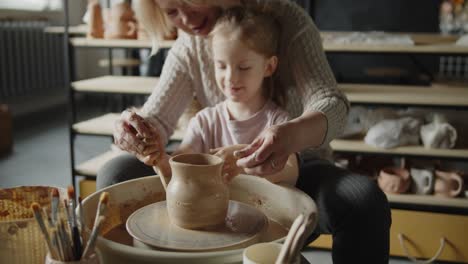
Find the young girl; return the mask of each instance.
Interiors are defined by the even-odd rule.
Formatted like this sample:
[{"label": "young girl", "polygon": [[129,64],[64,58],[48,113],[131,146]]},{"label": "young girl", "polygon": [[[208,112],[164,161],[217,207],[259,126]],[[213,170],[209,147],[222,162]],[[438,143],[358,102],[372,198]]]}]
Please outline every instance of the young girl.
[{"label": "young girl", "polygon": [[[274,86],[271,80],[278,64],[278,59],[276,55],[278,49],[279,27],[270,15],[263,13],[256,13],[243,8],[233,8],[225,11],[218,20],[210,36],[210,42],[212,49],[212,57],[215,68],[215,76],[217,85],[227,99],[213,107],[206,108],[198,113],[190,122],[185,136],[180,146],[174,155],[185,153],[211,153],[221,157],[225,160],[223,173],[225,181],[229,181],[242,171],[236,164],[235,151],[242,149],[255,140],[258,135],[268,127],[285,122],[289,119],[289,114],[278,106],[284,103],[285,97],[280,87]],[[264,177],[272,182],[282,182],[292,185],[296,183],[298,172],[297,158],[293,153],[281,172]],[[166,157],[163,162],[168,162]]]}]

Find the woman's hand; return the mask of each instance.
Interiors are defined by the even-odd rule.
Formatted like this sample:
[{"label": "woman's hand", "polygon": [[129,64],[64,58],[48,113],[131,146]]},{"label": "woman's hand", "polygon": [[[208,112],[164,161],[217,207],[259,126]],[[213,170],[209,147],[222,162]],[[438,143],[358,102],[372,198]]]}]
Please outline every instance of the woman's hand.
[{"label": "woman's hand", "polygon": [[242,167],[247,174],[262,176],[269,175],[280,172],[284,167],[288,159],[289,155],[293,153],[294,151],[291,146],[292,133],[293,129],[287,127],[286,122],[285,124],[272,126],[265,130],[249,145],[241,150],[237,151],[234,153],[237,159],[237,166]]},{"label": "woman's hand", "polygon": [[220,157],[224,160],[223,169],[222,176],[223,174],[223,179],[225,182],[229,182],[235,177],[239,174],[243,172],[243,170],[236,165],[237,158],[234,156],[234,152],[235,152],[244,148],[248,146],[245,144],[238,144],[240,145],[235,145],[224,147],[214,149],[210,150],[210,154]]},{"label": "woman's hand", "polygon": [[159,133],[157,129],[134,111],[132,109],[123,111],[119,120],[117,120],[114,126],[114,142],[119,148],[133,154],[141,161],[148,165],[155,165],[160,154],[165,152],[161,142],[160,143]]}]

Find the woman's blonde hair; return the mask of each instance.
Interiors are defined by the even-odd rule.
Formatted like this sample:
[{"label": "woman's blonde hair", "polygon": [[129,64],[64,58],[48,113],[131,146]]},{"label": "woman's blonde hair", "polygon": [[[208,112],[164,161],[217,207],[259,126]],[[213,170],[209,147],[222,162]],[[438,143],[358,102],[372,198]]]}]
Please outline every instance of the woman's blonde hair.
[{"label": "woman's blonde hair", "polygon": [[[278,56],[279,50],[280,30],[280,26],[278,22],[270,13],[257,11],[243,7],[236,7],[225,10],[218,19],[212,31],[209,36],[211,42],[216,35],[221,35],[236,39],[240,41],[250,49],[263,56],[268,59],[274,56]],[[273,85],[273,79],[275,75],[273,75],[264,79],[265,96],[271,99],[280,106],[284,106],[285,102],[285,98],[284,91],[279,87]]]},{"label": "woman's blonde hair", "polygon": [[[148,34],[152,42],[152,55],[160,48],[158,44],[165,36],[170,34],[173,29],[171,23],[164,12],[156,2],[155,0],[134,0],[133,5],[138,21],[141,24]],[[209,5],[217,6],[223,9],[226,9],[232,6],[236,1],[232,0],[171,0],[192,6]],[[254,5],[259,0],[239,0],[237,1],[241,6]]]},{"label": "woman's blonde hair", "polygon": [[[170,21],[167,17],[165,13],[156,2],[155,0],[134,0],[133,5],[138,22],[142,24],[143,27],[148,34],[152,42],[152,54],[156,53],[159,48],[159,42],[163,40],[164,36],[170,35],[173,28]],[[205,5],[213,2],[214,6],[217,1],[215,0],[172,0],[172,1],[181,3],[193,6],[201,5]]]}]

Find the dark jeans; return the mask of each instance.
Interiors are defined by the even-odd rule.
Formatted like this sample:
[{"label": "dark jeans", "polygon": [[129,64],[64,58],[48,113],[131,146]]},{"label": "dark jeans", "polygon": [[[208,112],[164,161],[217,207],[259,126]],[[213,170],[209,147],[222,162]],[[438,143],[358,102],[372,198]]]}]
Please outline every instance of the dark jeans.
[{"label": "dark jeans", "polygon": [[[319,212],[319,222],[314,234],[310,237],[309,242],[315,239],[321,234],[331,234],[333,238],[332,258],[334,263],[338,264],[345,263],[370,263],[375,264],[388,263],[389,253],[389,233],[391,222],[390,209],[385,195],[371,179],[337,167],[325,160],[311,160],[302,163],[297,187],[313,198],[317,205]],[[97,178],[97,188],[99,189],[122,181],[155,174],[151,167],[146,166],[131,155],[126,154],[109,161],[99,172]]]}]

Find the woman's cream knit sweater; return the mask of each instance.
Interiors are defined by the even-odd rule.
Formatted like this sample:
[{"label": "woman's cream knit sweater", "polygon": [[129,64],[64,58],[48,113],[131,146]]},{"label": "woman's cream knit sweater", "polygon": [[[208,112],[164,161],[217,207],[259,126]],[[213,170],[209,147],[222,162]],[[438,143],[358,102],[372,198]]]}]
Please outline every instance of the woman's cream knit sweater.
[{"label": "woman's cream knit sweater", "polygon": [[[336,82],[324,54],[319,33],[309,15],[301,8],[289,0],[256,0],[257,4],[265,4],[268,9],[278,20],[281,27],[281,35],[279,59],[279,65],[276,75],[279,83],[275,84],[287,90],[287,102],[286,109],[290,114],[292,118],[299,116],[305,111],[317,111],[325,114],[328,121],[328,127],[325,139],[320,148],[303,152],[308,156],[325,157],[329,151],[328,143],[340,134],[346,122],[348,107],[348,102],[346,98],[337,88]],[[168,139],[173,132],[180,117],[195,95],[202,106],[212,106],[224,100],[224,95],[216,85],[214,70],[208,43],[204,38],[181,33],[166,59],[159,82],[143,107],[140,114],[160,129],[163,143],[167,143]]]}]

